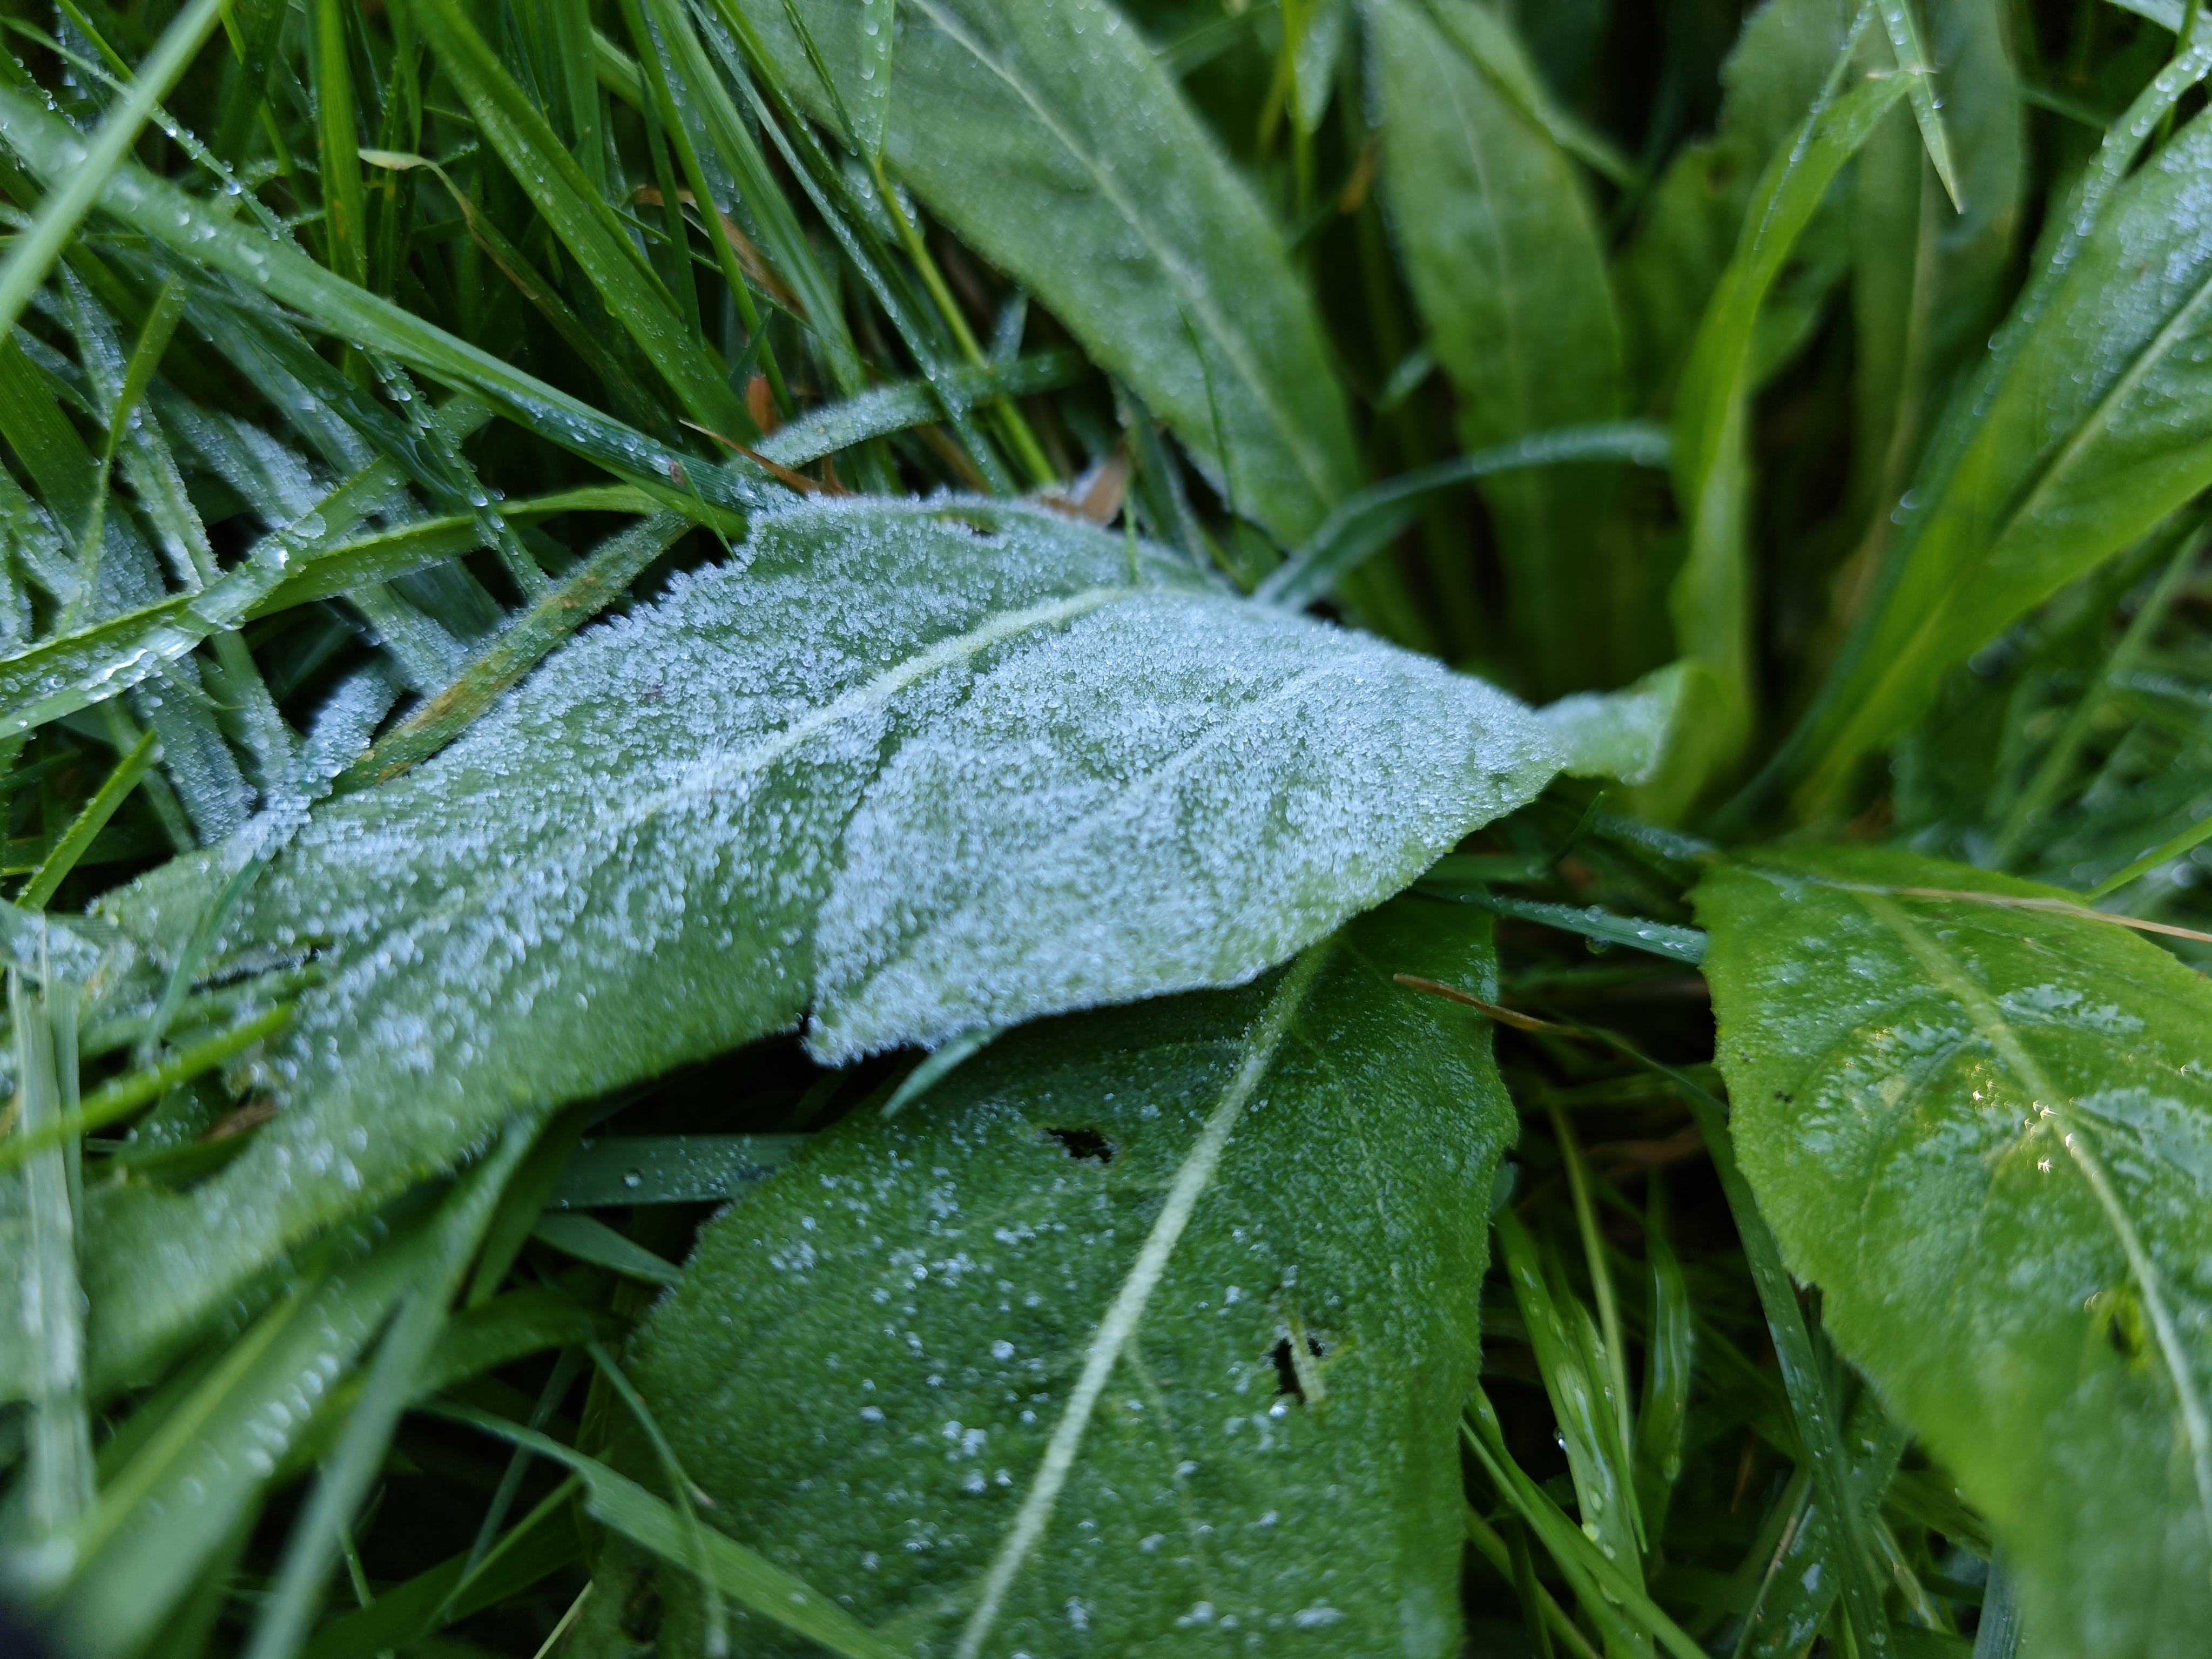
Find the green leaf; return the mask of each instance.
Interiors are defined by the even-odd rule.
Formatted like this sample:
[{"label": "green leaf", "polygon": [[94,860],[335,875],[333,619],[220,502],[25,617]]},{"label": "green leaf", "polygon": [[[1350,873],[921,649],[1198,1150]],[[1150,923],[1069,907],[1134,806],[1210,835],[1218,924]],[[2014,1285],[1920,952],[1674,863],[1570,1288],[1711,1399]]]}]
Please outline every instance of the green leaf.
[{"label": "green leaf", "polygon": [[56,1607],[56,1620],[86,1652],[131,1652],[191,1585],[198,1570],[251,1508],[289,1450],[308,1430],[314,1407],[356,1360],[394,1305],[435,1261],[439,1243],[434,1213],[405,1218],[374,1252],[332,1269],[327,1259],[307,1264],[301,1283],[215,1357],[131,1418],[131,1440],[105,1456],[100,1500],[72,1534],[75,1568]]},{"label": "green leaf", "polygon": [[[574,1471],[583,1480],[587,1510],[599,1523],[665,1559],[692,1567],[694,1534],[675,1509],[606,1465],[544,1435],[463,1406],[441,1404],[439,1414],[499,1437]],[[710,1531],[705,1533],[706,1566],[719,1589],[845,1659],[895,1659],[896,1650],[856,1621],[842,1607],[757,1554]]]},{"label": "green leaf", "polygon": [[532,1236],[577,1259],[635,1279],[666,1285],[678,1282],[682,1275],[675,1265],[596,1219],[584,1215],[548,1214],[540,1218]]},{"label": "green leaf", "polygon": [[1650,791],[1648,813],[1664,821],[1686,810],[1708,785],[1735,765],[1751,734],[1753,641],[1747,520],[1752,479],[1746,427],[1755,376],[1756,324],[1760,307],[1837,175],[1905,91],[1911,76],[1894,75],[1867,82],[1814,109],[1770,164],[1747,215],[1736,252],[1722,274],[1685,366],[1676,398],[1673,459],[1677,502],[1688,529],[1689,550],[1668,598],[1680,652],[1707,672],[1692,684],[1703,705],[1662,781]]},{"label": "green leaf", "polygon": [[[448,1164],[512,1111],[595,1095],[811,1018],[809,1045],[829,1061],[1078,1006],[1246,979],[1401,887],[1466,833],[1531,797],[1558,767],[1553,743],[1523,708],[1492,688],[1368,638],[1216,594],[1182,558],[1025,507],[861,501],[763,517],[734,565],[681,580],[667,599],[568,646],[438,757],[397,781],[325,805],[240,904],[216,953],[325,945],[327,973],[271,1057],[268,1080],[285,1108],[234,1165],[191,1193],[117,1192],[94,1234],[92,1343],[116,1366],[167,1342],[263,1266],[326,1224]],[[182,860],[109,902],[133,933],[164,961],[198,924],[218,854]]]},{"label": "green leaf", "polygon": [[[884,156],[890,171],[968,243],[1048,307],[1101,366],[1129,384],[1176,431],[1226,499],[1287,544],[1301,540],[1358,481],[1347,422],[1312,306],[1292,274],[1281,240],[1133,26],[1104,0],[908,0],[902,5]],[[832,106],[778,0],[722,0],[748,20],[793,93],[829,119]],[[794,1],[840,89],[856,88],[864,8],[820,0]]]},{"label": "green leaf", "polygon": [[2212,1612],[2212,1435],[2204,1405],[2212,1365],[2203,1336],[2212,1307],[2203,1286],[2212,1097],[2199,1073],[2212,997],[2202,978],[2124,928],[2086,915],[2057,890],[1899,852],[1838,849],[1771,854],[1709,874],[1695,899],[1713,938],[1708,963],[1742,1164],[1796,1274],[1821,1286],[1827,1330],[1988,1516],[2017,1567],[2036,1652],[2054,1656],[2191,1654]]},{"label": "green leaf", "polygon": [[[1633,410],[1662,405],[1690,347],[1715,285],[1737,246],[1744,216],[1765,167],[1806,117],[1861,10],[1860,0],[1769,0],[1751,13],[1720,74],[1725,93],[1716,136],[1681,148],[1656,185],[1633,239],[1614,264]],[[1806,244],[1806,268],[1772,300],[1754,356],[1762,374],[1769,371],[1814,322],[1830,285],[1844,271],[1847,246],[1826,247],[1846,228],[1822,224]]]},{"label": "green leaf", "polygon": [[1931,178],[1913,123],[1901,112],[1887,117],[1858,156],[1850,216],[1855,421],[1853,441],[1859,510],[1870,517],[1861,562],[1875,562],[1896,529],[1889,516],[1905,485],[1953,375],[1984,347],[2018,234],[2026,159],[2024,122],[1996,0],[1924,0],[1946,125],[1959,161],[1965,208],[1954,212]]},{"label": "green leaf", "polygon": [[1484,1210],[1512,1116],[1474,1018],[1392,982],[1401,969],[1494,992],[1494,969],[1482,920],[1409,897],[1362,918],[1258,984],[1063,1020],[1001,1038],[902,1117],[850,1116],[706,1235],[682,1285],[658,1308],[636,1344],[636,1375],[715,1507],[702,1514],[817,1581],[838,1583],[865,1620],[893,1626],[909,1647],[962,1655],[1216,1648],[1246,1638],[1346,1653],[1455,1654],[1462,1528],[1454,1422],[1473,1368]]},{"label": "green leaf", "polygon": [[[1474,452],[1553,428],[1612,419],[1620,405],[1620,343],[1595,220],[1574,167],[1541,126],[1455,44],[1454,31],[1480,25],[1499,37],[1493,51],[1513,51],[1511,38],[1472,0],[1374,0],[1369,9],[1373,70],[1382,110],[1383,180],[1409,283],[1428,326],[1428,342],[1455,390],[1459,439]],[[1597,529],[1608,507],[1610,472],[1552,467],[1486,478],[1478,486],[1490,511],[1505,568],[1510,616],[1540,687],[1553,693],[1607,682],[1616,582],[1607,578]]]},{"label": "green leaf", "polygon": [[[1837,672],[1793,741],[1785,763],[1800,781],[1801,811],[1836,801],[1861,757],[1890,740],[1929,707],[1941,677],[2018,617],[2144,533],[2212,481],[2212,447],[2203,422],[2212,395],[2203,344],[2212,331],[2212,249],[2195,233],[2212,145],[2212,123],[2200,117],[2112,191],[2108,199],[2069,209],[2078,241],[2062,241],[2048,276],[2031,289],[1977,378],[1962,390],[1947,430],[1900,508],[1905,521],[1886,567],[1876,605],[1862,618]],[[2119,172],[2141,137],[2134,117],[2114,130],[2103,165]]]},{"label": "green leaf", "polygon": [[[210,267],[301,312],[317,328],[342,338],[362,341],[448,386],[474,391],[523,428],[637,481],[676,506],[702,497],[710,505],[744,511],[781,495],[739,471],[684,455],[464,340],[335,276],[294,246],[232,222],[135,165],[125,164],[107,180],[99,197],[100,208],[197,266]],[[82,148],[65,123],[15,90],[0,86],[0,137],[40,176],[50,179],[67,174],[78,162]]]},{"label": "green leaf", "polygon": [[684,1135],[681,1136],[617,1136],[584,1141],[562,1169],[550,1203],[554,1209],[572,1209],[645,1204],[712,1202],[733,1198],[788,1159],[805,1142],[799,1135]]}]

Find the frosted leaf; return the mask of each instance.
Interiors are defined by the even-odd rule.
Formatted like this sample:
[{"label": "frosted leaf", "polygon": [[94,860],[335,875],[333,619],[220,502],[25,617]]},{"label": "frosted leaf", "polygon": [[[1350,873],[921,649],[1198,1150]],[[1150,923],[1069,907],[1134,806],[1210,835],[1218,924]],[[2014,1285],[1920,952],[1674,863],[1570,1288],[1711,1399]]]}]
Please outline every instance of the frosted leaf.
[{"label": "frosted leaf", "polygon": [[1545,707],[1538,716],[1566,756],[1563,769],[1577,777],[1609,777],[1631,785],[1650,783],[1658,775],[1702,668],[1692,662],[1680,661],[1656,669],[1617,693],[1574,693]]},{"label": "frosted leaf", "polygon": [[[271,1060],[282,1113],[234,1166],[184,1198],[118,1194],[95,1236],[95,1346],[119,1359],[192,1316],[173,1284],[221,1292],[314,1230],[461,1156],[507,1114],[600,1092],[796,1024],[811,1004],[811,1044],[830,1060],[1097,1003],[1246,980],[1403,886],[1464,834],[1531,797],[1558,769],[1553,744],[1526,708],[1492,687],[1367,638],[1212,594],[1179,558],[1041,513],[1000,503],[818,504],[759,521],[736,563],[680,581],[663,601],[572,642],[446,752],[395,783],[323,807],[240,908],[223,949],[325,944],[329,972]],[[175,864],[117,896],[112,911],[138,937],[173,949],[204,902],[205,857]]]},{"label": "frosted leaf", "polygon": [[[1480,1024],[1391,980],[1397,970],[1489,991],[1496,976],[1482,913],[1408,897],[1383,906],[1255,983],[1056,1019],[1005,1037],[897,1120],[854,1113],[704,1232],[683,1281],[641,1329],[633,1370],[689,1472],[715,1500],[700,1514],[817,1584],[835,1583],[865,1623],[901,1632],[902,1650],[952,1659],[1081,1653],[1390,1655],[1435,1659],[1462,1650],[1457,1592],[1466,1539],[1455,1423],[1473,1371],[1488,1191],[1515,1120]],[[696,1604],[681,1570],[659,1572],[665,1645],[682,1649]],[[751,1620],[732,1646],[760,1659],[798,1658],[801,1644]]]}]

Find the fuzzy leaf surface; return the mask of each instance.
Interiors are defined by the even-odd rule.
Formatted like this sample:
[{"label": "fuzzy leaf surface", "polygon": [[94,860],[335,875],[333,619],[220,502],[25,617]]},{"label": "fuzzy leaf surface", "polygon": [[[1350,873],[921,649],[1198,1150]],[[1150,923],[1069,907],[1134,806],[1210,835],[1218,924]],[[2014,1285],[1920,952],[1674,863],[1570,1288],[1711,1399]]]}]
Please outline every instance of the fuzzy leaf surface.
[{"label": "fuzzy leaf surface", "polygon": [[[1236,507],[1291,545],[1304,538],[1358,481],[1347,418],[1311,302],[1294,276],[1281,238],[1132,23],[1104,0],[905,0],[896,10],[896,44],[884,155],[890,170],[969,244],[1014,278],[1069,327],[1095,362],[1126,380],[1177,434]],[[830,103],[787,19],[803,20],[849,111],[860,99],[866,8],[814,0],[723,0],[743,9],[793,94],[825,116]]]},{"label": "fuzzy leaf surface", "polygon": [[[1596,224],[1582,185],[1565,152],[1472,58],[1454,30],[1491,23],[1472,0],[1377,0],[1370,9],[1374,78],[1383,112],[1384,177],[1399,246],[1435,352],[1456,391],[1462,444],[1474,451],[1551,428],[1613,418],[1620,404],[1621,345]],[[1598,574],[1599,525],[1607,507],[1607,475],[1547,467],[1484,480],[1480,486],[1500,539],[1515,625],[1530,640],[1550,689],[1563,690],[1604,682],[1612,590]],[[1515,49],[1509,33],[1492,24],[1502,50]]]},{"label": "fuzzy leaf surface", "polygon": [[634,1350],[638,1380],[716,1507],[702,1513],[814,1583],[837,1585],[854,1612],[920,1655],[1248,1650],[1287,1655],[1437,1656],[1458,1651],[1457,1581],[1464,1534],[1453,1423],[1476,1364],[1476,1307],[1490,1182],[1515,1121],[1478,1020],[1392,981],[1401,971],[1490,992],[1495,966],[1481,915],[1408,896],[1363,917],[1256,984],[1078,1016],[1005,1037],[900,1119],[855,1114],[708,1230],[681,1286],[659,1307]]},{"label": "fuzzy leaf surface", "polygon": [[[1741,1164],[1796,1273],[1822,1288],[1826,1328],[1992,1521],[2017,1570],[2036,1652],[2062,1658],[2121,1653],[2164,1659],[2199,1652],[2212,1607],[2212,1450],[2205,1406],[2212,1379],[2212,1091],[2205,1078],[2212,989],[2171,956],[2118,926],[2016,903],[2071,899],[2059,890],[1899,852],[1838,849],[1773,854],[1709,874],[1696,895]],[[1987,893],[2015,903],[1923,894]]]},{"label": "fuzzy leaf surface", "polygon": [[[991,504],[860,501],[763,517],[735,563],[682,579],[659,603],[580,636],[424,766],[323,808],[238,908],[218,953],[324,945],[328,972],[270,1059],[269,1085],[284,1109],[234,1166],[188,1194],[118,1190],[93,1231],[94,1349],[111,1366],[161,1342],[304,1236],[464,1155],[509,1113],[597,1094],[811,1018],[809,1044],[829,1061],[1076,1007],[1246,980],[1402,887],[1465,833],[1528,799],[1557,769],[1556,745],[1524,707],[1492,687],[1368,638],[1212,592],[1183,560],[1035,510]],[[192,927],[209,890],[215,852],[171,865],[112,901],[125,928],[163,956]]]}]

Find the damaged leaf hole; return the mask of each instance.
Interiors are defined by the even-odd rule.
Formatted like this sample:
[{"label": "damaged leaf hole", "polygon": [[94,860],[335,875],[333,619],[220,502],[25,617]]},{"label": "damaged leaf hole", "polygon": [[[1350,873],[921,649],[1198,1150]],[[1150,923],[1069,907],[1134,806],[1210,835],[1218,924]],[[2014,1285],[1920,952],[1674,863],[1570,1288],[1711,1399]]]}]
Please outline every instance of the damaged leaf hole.
[{"label": "damaged leaf hole", "polygon": [[1267,1353],[1277,1373],[1277,1395],[1289,1395],[1303,1404],[1325,1396],[1318,1374],[1318,1362],[1325,1358],[1333,1345],[1309,1332],[1284,1336]]},{"label": "damaged leaf hole", "polygon": [[1095,1127],[1048,1127],[1042,1131],[1044,1136],[1057,1142],[1071,1158],[1079,1162],[1093,1163],[1102,1167],[1109,1165],[1115,1160],[1118,1148]]}]

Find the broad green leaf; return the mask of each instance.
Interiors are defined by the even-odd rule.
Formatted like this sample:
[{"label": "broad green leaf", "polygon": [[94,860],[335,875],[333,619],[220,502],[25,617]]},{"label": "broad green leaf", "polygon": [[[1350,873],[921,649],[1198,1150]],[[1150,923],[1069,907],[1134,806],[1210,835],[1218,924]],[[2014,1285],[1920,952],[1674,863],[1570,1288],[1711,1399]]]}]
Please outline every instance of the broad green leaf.
[{"label": "broad green leaf", "polygon": [[[1559,427],[1610,420],[1620,405],[1620,344],[1597,226],[1580,180],[1565,155],[1528,113],[1459,49],[1450,31],[1480,9],[1472,0],[1373,0],[1369,8],[1372,68],[1382,111],[1383,179],[1409,283],[1427,325],[1429,343],[1455,386],[1461,444],[1474,452]],[[1505,568],[1509,614],[1545,691],[1569,690],[1607,682],[1613,608],[1622,590],[1604,564],[1598,528],[1607,510],[1610,472],[1553,466],[1486,477],[1478,485],[1490,510]]]},{"label": "broad green leaf", "polygon": [[1677,504],[1688,526],[1689,549],[1668,598],[1679,650],[1706,672],[1691,683],[1702,704],[1663,777],[1648,793],[1646,810],[1662,822],[1686,811],[1705,788],[1735,764],[1751,733],[1753,640],[1747,519],[1753,479],[1747,428],[1754,374],[1755,325],[1760,307],[1838,173],[1905,91],[1910,76],[1894,75],[1866,82],[1814,110],[1770,164],[1747,215],[1736,252],[1723,271],[1694,341],[1677,391],[1673,458]]},{"label": "broad green leaf", "polygon": [[[325,805],[240,906],[216,954],[323,945],[325,975],[271,1056],[268,1081],[286,1108],[225,1172],[188,1193],[118,1191],[94,1229],[92,1342],[112,1366],[158,1346],[300,1239],[459,1157],[510,1112],[597,1094],[810,1018],[809,1045],[829,1061],[1075,1007],[1247,979],[1406,884],[1467,832],[1531,797],[1559,765],[1553,743],[1524,708],[1489,686],[1365,637],[1216,594],[1181,557],[1026,507],[854,501],[762,517],[733,565],[684,579],[665,599],[568,645],[440,755],[393,782]],[[108,908],[163,961],[198,924],[219,854],[184,860],[112,898]]]},{"label": "broad green leaf", "polygon": [[1695,704],[1695,688],[1704,671],[1695,663],[1675,663],[1656,670],[1617,693],[1577,693],[1544,707],[1538,715],[1566,757],[1562,770],[1572,776],[1611,778],[1632,786],[1651,782],[1676,740],[1680,717]]},{"label": "broad green leaf", "polygon": [[1842,849],[1769,854],[1712,872],[1695,896],[1712,940],[1708,962],[1741,1159],[1795,1273],[1821,1287],[1827,1329],[1990,1520],[2018,1570],[2034,1652],[2060,1658],[2122,1653],[2165,1659],[2198,1651],[2212,1603],[2212,1432],[2204,1402],[2212,1376],[2206,1218],[2212,1192],[2212,1095],[2201,1075],[2212,992],[2172,957],[2051,889],[1902,853]]},{"label": "broad green leaf", "polygon": [[[1052,310],[1098,364],[1129,384],[1173,428],[1225,497],[1287,544],[1303,538],[1358,481],[1346,418],[1311,304],[1293,276],[1280,238],[1133,26],[1105,0],[909,0],[901,5],[884,158],[891,172],[966,241]],[[782,0],[721,0],[750,24],[793,94],[828,118],[832,104],[793,32]],[[823,0],[793,1],[840,89],[857,88],[864,8]]]},{"label": "broad green leaf", "polygon": [[1887,561],[1880,592],[1790,751],[1803,811],[1834,802],[1861,757],[1890,740],[1929,707],[1941,676],[2025,611],[2139,537],[2212,481],[2205,343],[2212,331],[2212,247],[2197,233],[2212,154],[2212,124],[2200,117],[2112,190],[2106,202],[2074,212],[2092,228],[2028,295],[2006,337],[1955,404],[1946,443],[1938,444],[1900,509],[1905,521]]},{"label": "broad green leaf", "polygon": [[[1475,1365],[1475,1301],[1491,1179],[1513,1120],[1474,1017],[1393,982],[1400,970],[1490,994],[1495,974],[1482,920],[1410,896],[1361,918],[1259,983],[1061,1020],[1004,1037],[898,1120],[851,1116],[706,1233],[684,1279],[637,1339],[635,1373],[714,1505],[706,1517],[817,1583],[836,1583],[863,1619],[896,1631],[911,1650],[957,1654],[1222,1650],[1435,1656],[1458,1652],[1462,1498],[1453,1425]],[[760,1630],[744,1650],[783,1653]]]}]

